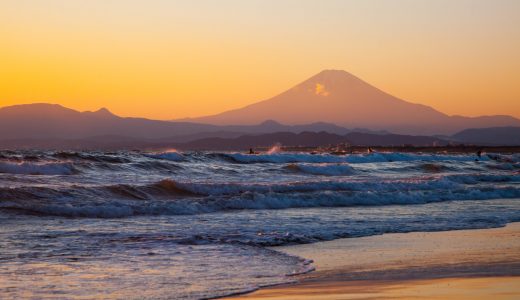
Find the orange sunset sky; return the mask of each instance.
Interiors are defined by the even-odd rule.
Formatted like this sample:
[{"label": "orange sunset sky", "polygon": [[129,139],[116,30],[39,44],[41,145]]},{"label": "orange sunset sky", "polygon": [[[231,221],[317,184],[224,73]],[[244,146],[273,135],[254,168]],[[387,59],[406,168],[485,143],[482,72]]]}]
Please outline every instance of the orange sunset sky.
[{"label": "orange sunset sky", "polygon": [[474,115],[507,114],[520,117],[520,1],[494,0],[387,0],[334,1],[330,0],[248,0],[193,1],[155,0],[0,0],[0,106],[38,102],[56,103],[79,110],[94,110],[105,106],[118,115],[168,119],[201,116],[239,107],[272,97],[324,69],[343,69],[396,96],[414,102],[429,105],[448,114]]}]

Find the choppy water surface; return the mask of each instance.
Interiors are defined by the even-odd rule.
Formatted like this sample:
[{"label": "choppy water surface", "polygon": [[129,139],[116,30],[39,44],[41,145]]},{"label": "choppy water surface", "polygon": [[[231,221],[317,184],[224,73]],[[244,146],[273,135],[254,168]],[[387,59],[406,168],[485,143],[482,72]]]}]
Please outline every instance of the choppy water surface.
[{"label": "choppy water surface", "polygon": [[373,235],[391,232],[427,231],[497,227],[513,221],[520,221],[520,155],[484,155],[478,162],[475,155],[380,153],[338,156],[297,153],[282,153],[251,155],[237,153],[45,152],[0,151],[0,299],[14,299],[31,297],[52,299],[87,298],[157,298],[194,299],[221,296],[255,289],[261,286],[291,281],[294,275],[313,269],[307,260],[270,250],[266,246],[308,243],[339,238]]}]

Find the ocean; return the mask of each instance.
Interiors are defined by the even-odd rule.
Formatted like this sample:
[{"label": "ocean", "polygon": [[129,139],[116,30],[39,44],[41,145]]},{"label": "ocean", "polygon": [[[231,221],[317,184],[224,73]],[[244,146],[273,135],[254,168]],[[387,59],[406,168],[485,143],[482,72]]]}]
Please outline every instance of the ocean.
[{"label": "ocean", "polygon": [[479,159],[475,154],[381,153],[339,155],[280,152],[253,155],[228,152],[149,152],[131,151],[109,152],[13,151],[0,151],[0,299],[36,298],[41,299],[107,298],[126,299],[206,299],[250,291],[266,286],[295,281],[299,274],[313,271],[313,265],[309,258],[291,256],[277,251],[272,246],[311,243],[336,239],[415,231],[437,231],[499,227],[520,220],[520,155],[484,154]]}]

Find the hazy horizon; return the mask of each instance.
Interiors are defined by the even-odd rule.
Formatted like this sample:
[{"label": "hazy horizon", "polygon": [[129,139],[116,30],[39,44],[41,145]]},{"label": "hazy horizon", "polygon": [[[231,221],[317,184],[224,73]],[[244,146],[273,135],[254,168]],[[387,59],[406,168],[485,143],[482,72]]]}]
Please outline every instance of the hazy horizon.
[{"label": "hazy horizon", "polygon": [[388,2],[366,1],[203,1],[193,2],[171,1],[36,1],[22,0],[0,2],[1,79],[6,85],[0,92],[0,107],[28,103],[55,103],[81,111],[94,110],[104,107],[120,116],[135,116],[164,120],[211,115],[238,108],[273,97],[324,69],[346,70],[384,91],[411,102],[430,106],[449,115],[473,116],[502,114],[520,117],[520,59],[520,1],[396,1]]}]

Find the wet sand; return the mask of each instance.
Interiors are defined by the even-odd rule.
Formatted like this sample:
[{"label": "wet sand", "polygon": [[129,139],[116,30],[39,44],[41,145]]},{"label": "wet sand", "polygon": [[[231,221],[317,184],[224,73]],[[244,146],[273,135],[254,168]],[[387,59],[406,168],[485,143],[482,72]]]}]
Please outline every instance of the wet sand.
[{"label": "wet sand", "polygon": [[512,223],[503,228],[438,232],[424,233],[386,234],[378,236],[345,239],[306,245],[275,247],[274,249],[313,260],[316,271],[300,277],[300,283],[264,288],[250,294],[234,297],[234,299],[409,299],[520,299],[520,223]]}]

